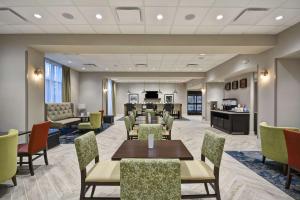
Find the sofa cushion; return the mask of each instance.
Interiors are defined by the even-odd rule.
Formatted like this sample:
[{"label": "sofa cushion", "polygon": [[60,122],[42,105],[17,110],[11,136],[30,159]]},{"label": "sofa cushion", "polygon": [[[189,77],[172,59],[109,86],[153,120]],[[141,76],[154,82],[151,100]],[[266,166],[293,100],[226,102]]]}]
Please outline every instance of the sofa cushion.
[{"label": "sofa cushion", "polygon": [[87,174],[86,180],[84,181],[89,182],[120,182],[120,162],[118,161],[99,161],[98,163],[91,168]]},{"label": "sofa cushion", "polygon": [[46,104],[46,113],[48,118],[53,121],[56,121],[68,118],[70,118],[74,117],[73,112],[73,104],[69,102],[64,102],[66,103],[52,103]]},{"label": "sofa cushion", "polygon": [[62,128],[66,125],[72,123],[80,122],[80,118],[67,118],[69,119],[65,119],[56,121],[51,121],[51,128],[58,128],[58,129]]},{"label": "sofa cushion", "polygon": [[204,180],[208,180],[215,179],[215,177],[212,169],[204,162],[196,160],[191,160],[193,161],[181,161],[181,180],[195,180],[199,181]]}]

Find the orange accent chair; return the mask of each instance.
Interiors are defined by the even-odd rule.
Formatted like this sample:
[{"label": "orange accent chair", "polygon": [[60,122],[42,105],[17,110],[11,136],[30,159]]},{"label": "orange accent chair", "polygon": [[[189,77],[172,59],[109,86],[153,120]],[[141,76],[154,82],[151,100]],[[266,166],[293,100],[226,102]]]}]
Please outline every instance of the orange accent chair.
[{"label": "orange accent chair", "polygon": [[[48,165],[47,150],[47,143],[49,130],[50,126],[50,122],[47,121],[42,123],[33,125],[32,130],[22,134],[26,134],[31,133],[29,137],[29,143],[27,144],[19,144],[18,147],[18,156],[21,160],[17,163],[21,166],[23,165],[21,164],[29,164],[30,173],[33,177],[34,173],[33,164],[33,161],[42,156],[44,156],[44,160],[46,165]],[[23,162],[23,157],[28,157],[28,162]],[[38,155],[34,158],[33,157],[34,155]],[[39,152],[44,151],[41,153]]]},{"label": "orange accent chair", "polygon": [[300,132],[298,131],[291,130],[285,129],[284,132],[286,143],[288,155],[288,172],[287,179],[285,187],[287,189],[291,188],[290,187],[292,176],[293,174],[297,174],[293,172],[300,172],[300,147],[299,149],[300,143]]}]

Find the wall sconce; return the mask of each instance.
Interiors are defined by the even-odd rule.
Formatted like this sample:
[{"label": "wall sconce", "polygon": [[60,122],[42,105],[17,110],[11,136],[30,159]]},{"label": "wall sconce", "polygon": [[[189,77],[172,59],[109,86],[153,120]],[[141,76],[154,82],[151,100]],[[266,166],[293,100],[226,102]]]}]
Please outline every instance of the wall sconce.
[{"label": "wall sconce", "polygon": [[43,76],[43,70],[40,68],[36,68],[34,71],[34,76],[36,80],[38,80],[42,78]]},{"label": "wall sconce", "polygon": [[268,72],[265,68],[265,70],[261,71],[261,78],[264,78],[268,76]]},{"label": "wall sconce", "polygon": [[206,90],[204,89],[206,88],[202,88],[201,90],[202,94],[204,94]]},{"label": "wall sconce", "polygon": [[106,88],[104,88],[103,91],[105,93],[109,90]]}]

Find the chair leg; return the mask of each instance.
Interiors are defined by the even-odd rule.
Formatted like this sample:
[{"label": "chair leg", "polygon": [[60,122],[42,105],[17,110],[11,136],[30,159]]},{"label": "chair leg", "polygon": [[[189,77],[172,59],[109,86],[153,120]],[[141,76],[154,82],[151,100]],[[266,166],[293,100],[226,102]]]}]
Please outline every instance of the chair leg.
[{"label": "chair leg", "polygon": [[214,185],[215,189],[216,197],[217,200],[221,200],[221,198],[220,193],[218,180],[217,179]]},{"label": "chair leg", "polygon": [[16,174],[12,177],[12,181],[15,187],[16,185],[17,187],[17,183]]},{"label": "chair leg", "polygon": [[80,195],[80,200],[86,199],[85,198],[85,186],[82,182],[81,186]]},{"label": "chair leg", "polygon": [[45,148],[43,151],[45,164],[48,165],[48,163],[47,150]]},{"label": "chair leg", "polygon": [[266,158],[263,154],[262,159],[262,163],[265,163],[265,160]]},{"label": "chair leg", "polygon": [[209,194],[208,185],[207,183],[204,183],[205,189],[207,194]]},{"label": "chair leg", "polygon": [[20,156],[19,165],[20,166],[22,166],[23,162],[23,156]]},{"label": "chair leg", "polygon": [[91,195],[92,198],[94,196],[94,192],[95,192],[96,185],[93,185]]},{"label": "chair leg", "polygon": [[30,172],[31,176],[34,176],[34,171],[33,166],[32,155],[29,155],[28,158]]},{"label": "chair leg", "polygon": [[287,175],[288,171],[288,166],[289,165],[285,164],[283,166],[283,172],[285,176]]},{"label": "chair leg", "polygon": [[285,186],[286,189],[289,189],[290,187],[292,177],[291,173],[291,169],[292,168],[288,167],[288,171],[287,178]]}]

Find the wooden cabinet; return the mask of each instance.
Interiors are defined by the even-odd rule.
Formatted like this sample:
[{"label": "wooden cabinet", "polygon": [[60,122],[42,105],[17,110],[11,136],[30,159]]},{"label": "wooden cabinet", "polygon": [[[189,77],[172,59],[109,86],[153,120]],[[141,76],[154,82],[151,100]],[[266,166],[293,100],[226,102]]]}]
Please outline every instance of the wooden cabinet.
[{"label": "wooden cabinet", "polygon": [[249,134],[249,123],[250,117],[249,119],[250,114],[248,113],[243,113],[224,111],[211,111],[211,126],[218,129],[231,134]]}]

